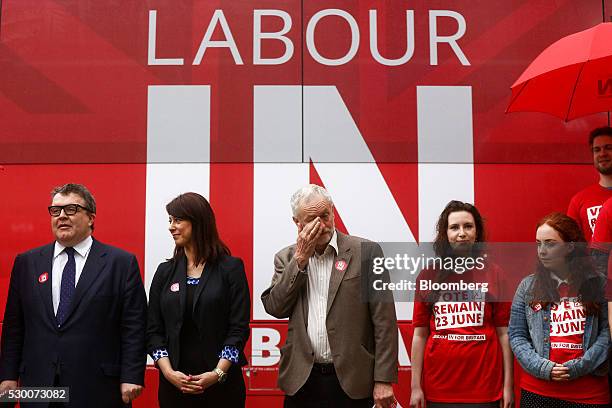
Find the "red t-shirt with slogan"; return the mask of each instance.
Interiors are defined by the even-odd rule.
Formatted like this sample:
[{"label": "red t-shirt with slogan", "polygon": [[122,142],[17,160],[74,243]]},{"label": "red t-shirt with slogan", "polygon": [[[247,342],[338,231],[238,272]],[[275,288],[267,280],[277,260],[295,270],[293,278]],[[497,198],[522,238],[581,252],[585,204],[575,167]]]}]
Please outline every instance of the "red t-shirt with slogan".
[{"label": "red t-shirt with slogan", "polygon": [[[590,245],[590,247],[599,251],[609,254],[612,249],[612,199],[608,199],[604,204],[600,211]],[[608,302],[612,301],[612,272],[612,256],[608,256],[607,273],[608,278],[605,289],[605,297]]]},{"label": "red t-shirt with slogan", "polygon": [[[586,313],[582,304],[576,296],[568,293],[567,284],[562,284],[559,288],[560,302],[552,305],[550,309],[550,351],[549,360],[561,364],[573,359],[580,359],[583,355],[583,340],[586,321]],[[561,382],[542,380],[524,371],[521,377],[521,388],[540,395],[583,404],[609,404],[609,393],[607,376],[601,376],[587,375],[573,380]]]},{"label": "red t-shirt with slogan", "polygon": [[601,251],[608,252],[612,249],[612,199],[608,199],[603,205],[600,210],[592,237],[590,246]]},{"label": "red t-shirt with slogan", "polygon": [[494,265],[488,265],[484,270],[473,269],[461,274],[453,273],[443,282],[447,284],[474,283],[488,283],[487,288],[468,289],[459,287],[440,288],[436,296],[438,300],[433,304],[427,303],[430,292],[426,286],[436,280],[437,271],[433,270],[423,270],[417,279],[417,291],[415,299],[413,317],[413,327],[429,327],[430,333],[425,347],[422,384],[426,400],[434,402],[447,402],[472,403],[497,401],[502,397],[503,385],[503,362],[501,348],[496,331],[496,327],[507,327],[509,318],[509,303],[492,302],[500,285],[500,268]]},{"label": "red t-shirt with slogan", "polygon": [[587,242],[590,242],[600,210],[604,202],[612,197],[612,189],[605,188],[598,184],[596,184],[582,190],[573,196],[568,207],[567,215],[578,222],[585,237]]}]

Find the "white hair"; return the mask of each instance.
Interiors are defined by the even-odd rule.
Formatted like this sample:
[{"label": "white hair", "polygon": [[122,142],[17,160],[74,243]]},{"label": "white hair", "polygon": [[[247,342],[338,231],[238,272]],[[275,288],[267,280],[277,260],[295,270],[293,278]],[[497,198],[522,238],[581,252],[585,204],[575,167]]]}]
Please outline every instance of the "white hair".
[{"label": "white hair", "polygon": [[293,216],[296,217],[301,205],[306,201],[315,196],[323,197],[325,199],[331,204],[334,205],[330,194],[322,187],[315,184],[310,184],[301,188],[294,193],[291,198],[290,202],[292,210]]}]

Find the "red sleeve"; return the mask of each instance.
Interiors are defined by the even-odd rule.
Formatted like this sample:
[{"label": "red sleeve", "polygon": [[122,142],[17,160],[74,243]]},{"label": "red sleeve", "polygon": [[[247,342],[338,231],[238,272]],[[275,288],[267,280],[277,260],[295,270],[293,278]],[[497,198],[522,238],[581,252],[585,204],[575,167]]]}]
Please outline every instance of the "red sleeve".
[{"label": "red sleeve", "polygon": [[511,302],[492,302],[493,312],[493,323],[495,327],[507,327],[509,323],[511,304]]},{"label": "red sleeve", "polygon": [[416,280],[417,289],[415,294],[415,298],[413,312],[413,316],[412,323],[413,327],[429,327],[430,323],[431,313],[431,309],[428,303],[425,302],[424,295],[418,288],[420,287],[419,282],[424,279],[428,279],[428,271],[426,270],[420,273]]},{"label": "red sleeve", "polygon": [[503,269],[498,265],[494,263],[490,263],[488,266],[488,281],[494,284],[492,296],[493,301],[490,302],[492,309],[492,319],[494,327],[507,327],[509,323],[511,304],[509,300],[514,293],[510,294],[508,290],[508,282],[506,281]]},{"label": "red sleeve", "polygon": [[427,303],[415,301],[414,304],[412,325],[415,327],[429,327],[430,323],[431,313],[431,309]]},{"label": "red sleeve", "polygon": [[610,223],[611,218],[610,215],[610,211],[612,211],[612,202],[608,199],[604,204],[599,213],[594,231],[592,237],[590,245],[591,247],[608,253],[611,249],[610,244],[612,241],[611,232],[612,234],[612,226]]}]

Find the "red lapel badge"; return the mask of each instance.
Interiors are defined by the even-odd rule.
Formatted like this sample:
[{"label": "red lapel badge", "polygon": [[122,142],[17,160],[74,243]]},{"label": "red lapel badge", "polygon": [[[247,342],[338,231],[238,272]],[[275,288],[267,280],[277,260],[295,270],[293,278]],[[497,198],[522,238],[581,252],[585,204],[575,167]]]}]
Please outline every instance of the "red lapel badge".
[{"label": "red lapel badge", "polygon": [[178,282],[171,284],[170,290],[173,292],[178,292],[179,290],[179,284]]},{"label": "red lapel badge", "polygon": [[38,278],[39,283],[43,283],[47,281],[48,279],[48,272],[43,272]]},{"label": "red lapel badge", "polygon": [[335,264],[335,269],[337,269],[339,271],[343,272],[346,270],[347,266],[347,262],[344,260],[337,260]]}]

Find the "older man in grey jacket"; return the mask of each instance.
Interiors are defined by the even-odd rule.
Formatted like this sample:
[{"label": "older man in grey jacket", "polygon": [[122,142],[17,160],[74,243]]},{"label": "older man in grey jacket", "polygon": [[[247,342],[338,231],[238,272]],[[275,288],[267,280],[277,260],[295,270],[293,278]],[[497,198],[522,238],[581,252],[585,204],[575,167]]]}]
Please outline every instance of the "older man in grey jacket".
[{"label": "older man in grey jacket", "polygon": [[377,297],[376,301],[364,297],[364,285],[368,283],[367,267],[362,270],[363,265],[371,265],[373,258],[383,256],[379,245],[363,239],[343,234],[335,229],[332,199],[326,190],[316,185],[308,185],[297,191],[291,199],[293,218],[298,230],[297,242],[279,251],[275,257],[275,271],[271,285],[261,296],[266,311],[277,318],[290,318],[286,343],[282,348],[279,373],[279,386],[286,394],[285,407],[312,407],[316,406],[347,407],[391,407],[395,401],[392,384],[397,381],[397,325],[392,293],[387,293]]}]

